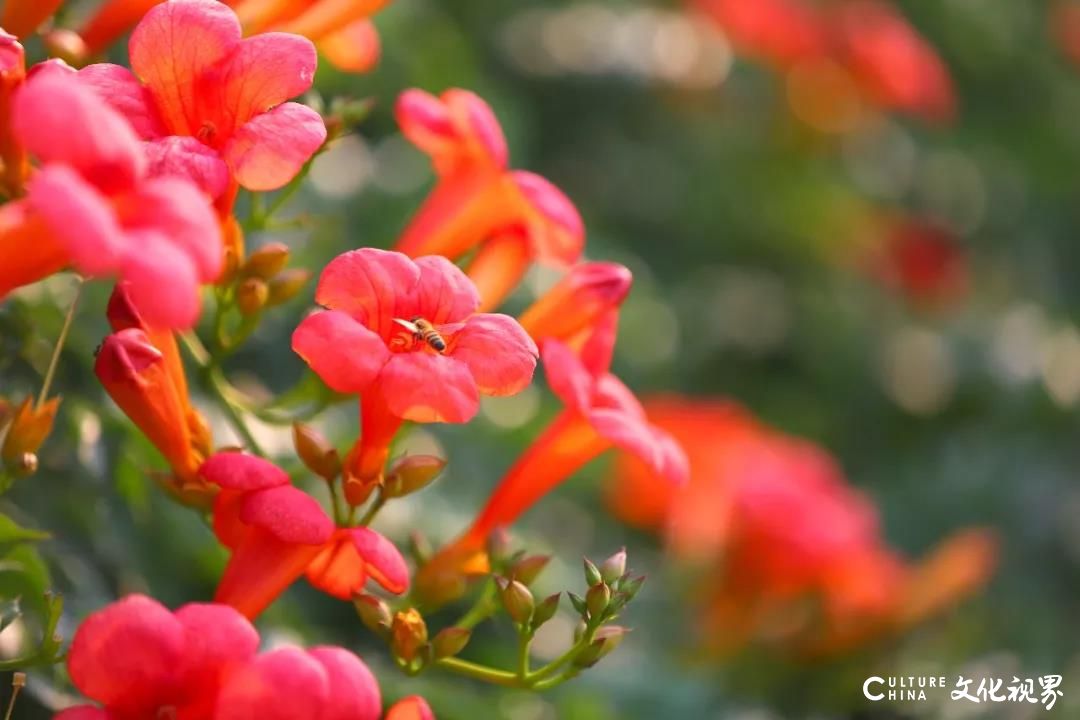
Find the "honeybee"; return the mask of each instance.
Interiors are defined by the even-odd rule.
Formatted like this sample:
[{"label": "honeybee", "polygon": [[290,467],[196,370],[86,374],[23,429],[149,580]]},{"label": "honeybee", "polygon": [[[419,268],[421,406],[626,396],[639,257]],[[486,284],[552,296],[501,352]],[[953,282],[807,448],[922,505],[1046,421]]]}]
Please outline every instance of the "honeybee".
[{"label": "honeybee", "polygon": [[445,352],[447,345],[445,340],[442,336],[435,328],[433,324],[421,317],[417,316],[408,321],[395,318],[395,321],[411,332],[416,340],[424,342],[433,349],[440,353]]}]

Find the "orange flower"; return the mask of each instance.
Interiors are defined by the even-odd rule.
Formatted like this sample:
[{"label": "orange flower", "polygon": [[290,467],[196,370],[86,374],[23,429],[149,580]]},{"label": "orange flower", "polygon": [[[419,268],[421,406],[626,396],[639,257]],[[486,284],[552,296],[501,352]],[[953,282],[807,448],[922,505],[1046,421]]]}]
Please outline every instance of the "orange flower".
[{"label": "orange flower", "polygon": [[490,107],[474,93],[459,89],[449,89],[438,98],[415,88],[400,95],[395,110],[404,135],[430,156],[439,181],[397,242],[396,249],[411,256],[438,254],[455,260],[476,247],[478,252],[467,271],[481,293],[481,309],[494,309],[517,284],[533,261],[565,267],[579,259],[584,241],[584,226],[576,209],[567,197],[547,180],[531,172],[509,170],[506,140]]},{"label": "orange flower", "polygon": [[0,459],[6,465],[14,469],[16,473],[31,473],[38,467],[36,454],[51,432],[60,400],[58,396],[39,404],[28,396],[16,409],[10,422],[0,450]]},{"label": "orange flower", "polygon": [[534,340],[556,339],[580,353],[586,342],[610,314],[616,311],[628,295],[632,282],[632,274],[624,265],[608,262],[586,262],[574,265],[564,277],[522,313],[518,321]]},{"label": "orange flower", "polygon": [[16,139],[12,126],[12,101],[14,93],[24,83],[26,76],[24,49],[15,36],[0,30],[0,160],[3,170],[3,190],[10,198],[22,194],[23,183],[28,168],[25,148]]},{"label": "orange flower", "polygon": [[34,33],[37,29],[41,25],[57,11],[64,0],[4,0],[2,13],[0,13],[0,27],[19,38],[24,38]]}]

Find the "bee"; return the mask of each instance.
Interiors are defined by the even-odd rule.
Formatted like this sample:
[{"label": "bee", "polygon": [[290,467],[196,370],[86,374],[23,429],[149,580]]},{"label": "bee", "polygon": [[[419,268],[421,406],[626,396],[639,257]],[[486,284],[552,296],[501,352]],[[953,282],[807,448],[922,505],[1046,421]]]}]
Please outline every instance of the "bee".
[{"label": "bee", "polygon": [[414,338],[418,341],[422,341],[439,353],[445,352],[447,345],[445,340],[442,336],[435,328],[433,324],[421,317],[417,316],[408,321],[395,318],[395,321],[412,333]]}]

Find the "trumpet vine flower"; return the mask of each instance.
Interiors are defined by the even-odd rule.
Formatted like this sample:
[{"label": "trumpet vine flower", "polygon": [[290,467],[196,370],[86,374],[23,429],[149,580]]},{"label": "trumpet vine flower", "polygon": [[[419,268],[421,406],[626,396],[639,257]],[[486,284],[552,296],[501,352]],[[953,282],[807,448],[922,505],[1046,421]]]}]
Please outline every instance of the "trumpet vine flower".
[{"label": "trumpet vine flower", "polygon": [[395,249],[414,257],[435,254],[455,260],[476,247],[478,252],[467,270],[479,289],[482,310],[494,308],[515,287],[533,261],[566,268],[579,258],[584,244],[584,227],[579,214],[569,199],[547,180],[531,172],[510,170],[506,140],[491,108],[473,92],[451,88],[438,97],[414,88],[401,94],[396,105],[397,119],[405,137],[430,156],[438,179],[435,187],[400,237]]},{"label": "trumpet vine flower", "polygon": [[3,9],[0,13],[0,26],[7,32],[19,38],[25,38],[33,33],[60,8],[64,0],[4,0]]},{"label": "trumpet vine flower", "polygon": [[146,322],[158,328],[189,328],[199,314],[199,285],[216,279],[221,269],[220,231],[207,200],[192,183],[181,178],[152,178],[136,134],[129,123],[59,65],[46,65],[32,76],[13,98],[11,126],[14,139],[40,163],[27,185],[25,197],[0,207],[0,295],[70,266],[88,277],[118,276],[127,282],[131,299]]},{"label": "trumpet vine flower", "polygon": [[[529,384],[536,365],[537,347],[514,319],[505,315],[475,312],[480,301],[470,280],[446,258],[434,255],[413,260],[401,253],[367,248],[344,253],[329,263],[322,273],[315,300],[326,309],[306,317],[294,331],[292,347],[334,391],[361,394],[361,436],[346,462],[346,498],[359,505],[381,481],[391,442],[403,421],[464,423],[477,413],[480,395],[499,396],[516,394]],[[419,331],[418,321],[429,327],[434,337]]]},{"label": "trumpet vine flower", "polygon": [[131,70],[112,64],[88,65],[78,75],[130,121],[146,144],[153,174],[189,177],[217,201],[220,212],[230,210],[237,186],[254,191],[276,190],[291,181],[324,142],[327,129],[318,113],[304,105],[287,101],[311,88],[317,61],[314,47],[307,38],[287,33],[268,33],[244,39],[235,12],[217,0],[169,0],[151,8],[132,33],[129,43]]},{"label": "trumpet vine flower", "polygon": [[362,588],[370,578],[392,593],[400,594],[408,588],[408,571],[404,560],[392,543],[368,528],[337,528],[314,499],[291,485],[285,472],[268,461],[245,454],[224,452],[211,456],[198,471],[203,479],[221,489],[214,502],[213,523],[216,536],[232,552],[214,600],[229,605],[253,619],[291,584],[305,574],[313,585],[336,597],[347,599]]}]

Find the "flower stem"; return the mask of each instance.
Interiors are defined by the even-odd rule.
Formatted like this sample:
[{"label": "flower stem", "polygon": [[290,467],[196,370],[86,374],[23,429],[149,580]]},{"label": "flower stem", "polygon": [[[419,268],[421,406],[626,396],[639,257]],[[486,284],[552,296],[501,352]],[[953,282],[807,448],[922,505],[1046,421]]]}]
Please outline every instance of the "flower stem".
[{"label": "flower stem", "polygon": [[66,342],[80,297],[84,281],[79,277],[75,289],[75,293],[66,315],[49,363],[36,404],[36,408],[40,408],[48,398],[48,393],[57,369],[62,349]]},{"label": "flower stem", "polygon": [[482,681],[506,687],[516,688],[527,687],[517,674],[481,665],[454,657],[438,659],[435,664],[439,667],[454,673]]},{"label": "flower stem", "polygon": [[21,685],[14,685],[13,687],[12,694],[3,720],[11,720],[14,708],[21,689]]},{"label": "flower stem", "polygon": [[478,624],[489,617],[497,609],[494,602],[496,585],[493,580],[488,579],[485,584],[480,594],[472,606],[453,626],[471,630]]},{"label": "flower stem", "polygon": [[387,501],[388,499],[380,487],[375,499],[360,520],[358,526],[368,526],[375,518]]},{"label": "flower stem", "polygon": [[532,632],[526,627],[520,629],[518,651],[518,677],[524,681],[528,680],[530,673],[529,651],[532,639]]}]

